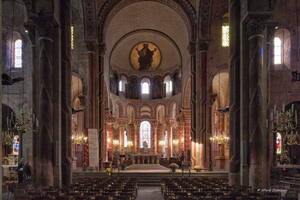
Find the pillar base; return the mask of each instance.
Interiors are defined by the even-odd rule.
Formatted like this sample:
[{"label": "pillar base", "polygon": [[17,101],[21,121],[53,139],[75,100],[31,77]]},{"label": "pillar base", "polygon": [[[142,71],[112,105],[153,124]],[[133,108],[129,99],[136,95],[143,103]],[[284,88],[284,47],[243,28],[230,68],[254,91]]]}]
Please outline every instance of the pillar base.
[{"label": "pillar base", "polygon": [[233,185],[231,186],[236,185],[240,185],[240,174],[238,173],[229,173],[229,185]]}]

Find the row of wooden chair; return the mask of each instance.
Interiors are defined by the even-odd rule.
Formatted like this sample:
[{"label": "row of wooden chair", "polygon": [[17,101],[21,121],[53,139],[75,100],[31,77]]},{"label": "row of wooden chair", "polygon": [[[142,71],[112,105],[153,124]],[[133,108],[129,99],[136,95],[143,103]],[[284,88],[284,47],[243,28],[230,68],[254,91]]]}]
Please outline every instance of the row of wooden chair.
[{"label": "row of wooden chair", "polygon": [[230,186],[227,179],[223,178],[194,178],[165,178],[161,180],[161,189],[165,200],[236,200],[234,199],[241,200],[278,200],[282,199],[280,192],[265,191],[253,190],[249,187],[237,186]]},{"label": "row of wooden chair", "polygon": [[132,200],[136,199],[137,193],[137,183],[136,179],[130,178],[106,177],[104,178],[83,178],[75,180],[73,184],[69,188],[65,189],[51,188],[36,189],[32,189],[27,191],[26,198],[23,197],[22,200],[52,200],[56,199],[63,200]]}]

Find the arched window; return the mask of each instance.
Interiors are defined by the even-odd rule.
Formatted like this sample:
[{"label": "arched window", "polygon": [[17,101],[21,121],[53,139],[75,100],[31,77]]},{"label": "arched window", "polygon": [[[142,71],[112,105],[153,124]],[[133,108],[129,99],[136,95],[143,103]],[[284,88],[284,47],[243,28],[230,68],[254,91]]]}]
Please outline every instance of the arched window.
[{"label": "arched window", "polygon": [[277,133],[276,136],[276,154],[281,154],[282,150],[282,137],[280,133]]},{"label": "arched window", "polygon": [[274,35],[273,48],[273,55],[274,69],[277,70],[281,70],[286,68],[291,69],[291,35],[289,30],[284,28],[277,28]]},{"label": "arched window", "polygon": [[164,80],[165,87],[166,97],[168,97],[172,95],[173,89],[173,83],[170,77],[171,76],[166,76]]},{"label": "arched window", "polygon": [[126,77],[122,76],[121,77],[120,81],[119,79],[118,88],[119,92],[121,92],[125,93],[127,81]]},{"label": "arched window", "polygon": [[223,23],[222,28],[222,47],[229,47],[230,42],[229,35],[229,24],[227,23]]},{"label": "arched window", "polygon": [[274,64],[282,64],[282,42],[280,38],[279,37],[275,37],[274,40]]},{"label": "arched window", "polygon": [[140,125],[140,148],[145,148],[143,147],[151,148],[151,126],[150,122],[146,121],[142,121]]},{"label": "arched window", "polygon": [[118,87],[119,88],[119,92],[124,92],[123,83],[122,79],[121,81],[120,79]]},{"label": "arched window", "polygon": [[149,79],[143,79],[141,83],[141,93],[144,94],[150,94],[150,83]]},{"label": "arched window", "polygon": [[124,132],[124,148],[127,148],[128,146],[128,137],[126,129]]},{"label": "arched window", "polygon": [[14,68],[22,68],[22,41],[21,39],[17,39],[14,43]]},{"label": "arched window", "polygon": [[230,43],[230,33],[229,18],[229,14],[227,13],[223,16],[222,29],[222,47],[229,47]]}]

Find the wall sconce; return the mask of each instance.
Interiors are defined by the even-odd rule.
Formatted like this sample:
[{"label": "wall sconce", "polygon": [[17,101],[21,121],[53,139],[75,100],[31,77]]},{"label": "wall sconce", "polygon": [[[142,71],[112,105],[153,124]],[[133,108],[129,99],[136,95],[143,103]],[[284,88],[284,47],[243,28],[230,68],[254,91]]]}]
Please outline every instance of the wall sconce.
[{"label": "wall sconce", "polygon": [[177,139],[173,140],[173,144],[176,145],[180,144],[179,143],[179,141],[180,140]]},{"label": "wall sconce", "polygon": [[109,138],[107,138],[107,143],[111,143],[111,139]]},{"label": "wall sconce", "polygon": [[165,141],[161,140],[159,141],[159,145],[163,146],[164,144],[165,146]]},{"label": "wall sconce", "polygon": [[119,145],[119,140],[113,140],[113,144],[115,145]]}]

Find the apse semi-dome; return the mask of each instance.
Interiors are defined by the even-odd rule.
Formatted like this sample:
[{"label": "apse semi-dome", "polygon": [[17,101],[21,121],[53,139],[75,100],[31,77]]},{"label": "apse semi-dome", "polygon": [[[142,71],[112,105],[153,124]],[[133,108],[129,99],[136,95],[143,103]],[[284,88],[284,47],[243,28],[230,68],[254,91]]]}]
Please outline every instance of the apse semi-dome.
[{"label": "apse semi-dome", "polygon": [[110,56],[110,68],[121,73],[129,74],[144,75],[149,75],[149,71],[152,74],[161,74],[167,72],[171,72],[177,70],[181,68],[181,54],[179,49],[174,41],[166,35],[157,31],[151,30],[139,30],[127,34],[120,39],[114,46]]}]

